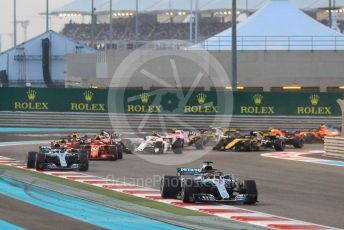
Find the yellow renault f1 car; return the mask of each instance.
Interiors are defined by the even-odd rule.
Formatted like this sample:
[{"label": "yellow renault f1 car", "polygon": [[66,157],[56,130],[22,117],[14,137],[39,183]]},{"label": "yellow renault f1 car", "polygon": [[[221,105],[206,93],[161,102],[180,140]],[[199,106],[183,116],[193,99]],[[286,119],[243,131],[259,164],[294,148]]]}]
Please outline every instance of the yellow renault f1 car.
[{"label": "yellow renault f1 car", "polygon": [[210,146],[212,146],[218,143],[223,137],[227,136],[236,135],[240,132],[238,129],[233,128],[229,128],[209,127],[211,128],[207,129],[201,130],[203,129],[192,131],[188,131],[189,135],[188,136],[189,141],[189,145],[195,145],[196,149],[202,149],[206,146],[212,145]]},{"label": "yellow renault f1 car", "polygon": [[213,147],[213,150],[224,151],[229,151],[231,150],[249,152],[254,151],[258,151],[262,149],[274,149],[277,151],[284,151],[286,144],[284,138],[275,135],[265,134],[261,132],[256,131],[249,134],[250,135],[240,136],[228,136],[221,139],[215,147]]}]

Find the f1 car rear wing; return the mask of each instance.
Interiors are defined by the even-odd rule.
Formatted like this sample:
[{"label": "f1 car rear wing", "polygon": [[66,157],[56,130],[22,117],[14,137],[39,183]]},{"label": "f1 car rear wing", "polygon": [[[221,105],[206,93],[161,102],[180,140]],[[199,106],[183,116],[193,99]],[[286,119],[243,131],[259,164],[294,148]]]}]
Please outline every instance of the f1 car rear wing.
[{"label": "f1 car rear wing", "polygon": [[177,168],[177,174],[178,176],[185,175],[191,175],[200,174],[202,170],[201,168]]}]

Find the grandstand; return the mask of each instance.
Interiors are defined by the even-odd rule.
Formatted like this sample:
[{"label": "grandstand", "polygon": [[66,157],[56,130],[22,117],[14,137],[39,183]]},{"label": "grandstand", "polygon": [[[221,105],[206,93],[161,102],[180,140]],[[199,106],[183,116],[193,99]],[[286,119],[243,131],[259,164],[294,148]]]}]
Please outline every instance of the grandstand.
[{"label": "grandstand", "polygon": [[[309,8],[308,15],[293,6],[286,0],[270,0],[270,2],[257,10],[246,12],[240,10],[239,16],[254,13],[238,24],[238,50],[245,51],[238,54],[238,71],[240,75],[238,84],[246,91],[275,91],[294,90],[310,92],[342,91],[343,68],[338,68],[337,63],[341,63],[344,49],[344,35],[318,22],[313,18],[326,18],[326,9],[317,10]],[[129,17],[113,20],[114,31],[120,28],[119,24],[122,23],[123,28],[115,40],[123,43],[121,47],[114,43],[114,48],[121,49],[114,52],[101,52],[91,55],[93,60],[91,64],[89,55],[67,56],[67,82],[81,82],[77,87],[95,85],[102,87],[142,87],[146,89],[153,87],[162,87],[161,83],[145,78],[139,73],[133,75],[132,81],[128,82],[128,74],[123,74],[114,82],[110,82],[117,69],[130,54],[132,50],[124,50],[133,47],[135,17]],[[222,20],[215,16],[216,12],[212,15],[200,11],[200,33],[204,40],[183,50],[178,51],[182,56],[185,51],[197,55],[200,48],[205,48],[224,68],[228,76],[231,76],[231,68],[229,64],[231,53],[230,21]],[[151,13],[142,14],[140,16],[140,41],[167,39],[175,39],[188,40],[188,23],[169,21],[159,21],[159,15]],[[135,51],[136,56],[143,55],[134,66],[142,66],[146,63],[145,69],[149,69],[165,81],[173,85],[173,73],[167,73],[165,59],[160,59],[154,64],[150,64],[149,57],[144,53],[148,51],[144,49]],[[215,84],[209,84],[202,82],[203,88],[208,89],[214,86],[220,88],[225,85],[214,81],[215,77],[211,74],[205,76]],[[183,86],[191,86],[195,75],[190,73],[183,73]],[[99,42],[107,43],[107,35],[108,23],[97,25],[103,28],[102,38]],[[171,48],[163,42],[153,42],[155,48]],[[79,68],[81,63],[87,63],[89,74]],[[217,30],[225,33],[224,40],[218,39]],[[157,32],[159,27],[166,28],[161,30],[161,34]],[[72,84],[66,84],[66,87],[76,87]],[[221,19],[231,18],[228,14]],[[103,49],[108,46],[104,45],[97,48]],[[223,28],[214,26],[224,24]],[[153,52],[158,55],[160,50]],[[111,59],[111,63],[105,61]],[[80,28],[80,24],[75,26]],[[126,28],[128,32],[123,32]],[[187,69],[192,69],[189,65]],[[132,24],[124,24],[128,22]]]},{"label": "grandstand", "polygon": [[[189,25],[185,23],[160,23],[156,21],[146,20],[140,20],[139,29],[138,40],[143,42],[147,41],[168,39],[185,40],[189,40]],[[123,42],[127,42],[134,41],[136,36],[135,31],[135,24],[134,20],[127,19],[129,20],[118,20],[113,23],[113,38],[115,41],[114,48],[117,48],[117,45]],[[71,37],[88,45],[90,45],[91,37],[90,38],[91,24],[77,24],[71,23],[66,25],[62,32],[65,36]],[[208,38],[230,27],[232,23],[228,23],[208,20],[200,20],[200,31],[199,36],[203,38]],[[99,44],[107,44],[109,35],[109,24],[97,24],[95,40],[99,43],[96,48],[100,49],[105,47]]]},{"label": "grandstand", "polygon": [[[197,41],[202,41],[231,27],[231,5],[230,1],[222,0],[198,0],[198,8],[195,0],[191,9],[191,1],[177,0],[139,1],[138,9],[139,15],[139,28],[137,38],[135,32],[136,10],[136,0],[113,0],[112,23],[113,32],[112,37],[113,42],[112,47],[116,49],[120,47],[129,48],[134,47],[133,42],[144,42],[148,41],[165,39],[190,40],[190,20],[193,20],[193,30],[195,30],[196,22],[196,15],[198,15],[198,34],[192,38],[198,37]],[[90,20],[85,20],[86,17],[90,18],[91,4],[85,4],[85,1],[80,0],[76,0],[69,4],[53,11],[52,14],[57,16],[70,18],[70,23],[66,24],[62,31],[63,34],[82,42],[87,45],[91,45],[91,25]],[[95,19],[96,23],[95,28],[95,48],[99,49],[110,48],[109,41],[109,0],[95,0]],[[325,25],[329,25],[328,1],[322,0],[305,0],[301,1],[297,0],[291,0],[291,2],[312,17]],[[264,0],[250,0],[246,1],[238,1],[238,20],[241,21],[245,19],[264,5],[268,1]],[[344,11],[341,6],[344,6],[344,0],[337,0],[332,12],[332,16],[333,20],[337,21],[338,31],[343,32],[344,28]],[[80,16],[84,19],[78,20]]]}]

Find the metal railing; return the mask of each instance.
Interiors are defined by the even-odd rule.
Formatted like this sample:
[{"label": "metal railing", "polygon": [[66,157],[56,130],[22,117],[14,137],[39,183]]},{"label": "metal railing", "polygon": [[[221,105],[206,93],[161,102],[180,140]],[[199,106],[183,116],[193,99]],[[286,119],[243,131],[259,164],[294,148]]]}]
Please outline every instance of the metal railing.
[{"label": "metal railing", "polygon": [[[159,50],[170,49],[175,50],[182,49],[186,49],[192,45],[189,41],[179,40],[167,40],[149,41],[145,41],[123,40],[115,40],[111,45],[106,41],[97,41],[94,48],[99,51],[112,50],[134,50],[139,48],[145,50]],[[84,42],[85,45],[88,45],[88,42]]]},{"label": "metal railing", "polygon": [[[329,50],[331,51],[344,50],[344,35],[342,36],[237,36],[237,46],[238,50],[265,50],[263,51],[272,50],[311,50],[309,51],[318,50]],[[232,41],[230,36],[216,36],[202,42],[200,47],[210,50],[231,50]]]},{"label": "metal railing", "polygon": [[[143,123],[143,119],[145,125],[141,128],[146,131],[161,129],[160,119],[158,115],[151,115],[146,119],[143,115],[135,114],[108,114],[86,113],[73,113],[51,112],[0,112],[0,126],[7,127],[41,127],[68,128],[107,129],[113,128],[120,130],[138,129]],[[209,128],[209,125],[224,127],[228,127],[237,128],[244,131],[257,130],[266,130],[271,127],[280,128],[284,130],[294,131],[299,130],[305,130],[319,127],[320,124],[325,123],[330,124],[335,126],[339,126],[341,121],[341,117],[313,117],[291,116],[215,116],[193,115],[166,115],[164,118],[164,127],[169,129],[176,128],[192,127],[199,128]]]},{"label": "metal railing", "polygon": [[[259,50],[263,51],[274,50],[284,50],[288,51],[297,50],[314,51],[318,50],[337,51],[344,50],[344,35],[342,36],[237,36],[237,48],[239,51],[250,50]],[[113,49],[118,50],[133,50],[138,48],[143,49],[189,49],[196,50],[200,49],[213,50],[231,50],[231,46],[232,44],[230,36],[216,36],[193,45],[190,41],[174,40],[144,41],[125,40],[125,41],[120,40],[114,41],[112,45],[110,46],[107,41],[98,41],[95,47],[98,50],[109,50]]]}]

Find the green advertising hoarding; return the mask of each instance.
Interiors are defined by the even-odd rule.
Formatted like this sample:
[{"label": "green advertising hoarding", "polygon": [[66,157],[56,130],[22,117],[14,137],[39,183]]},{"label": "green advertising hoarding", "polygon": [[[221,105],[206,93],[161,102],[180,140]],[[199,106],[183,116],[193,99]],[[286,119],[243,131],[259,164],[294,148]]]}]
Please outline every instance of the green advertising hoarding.
[{"label": "green advertising hoarding", "polygon": [[134,114],[165,114],[188,115],[251,115],[274,116],[282,115],[291,116],[340,116],[341,112],[336,100],[343,97],[341,93],[285,93],[263,92],[258,93],[221,91],[181,90],[168,90],[164,89],[158,90],[118,89],[84,89],[44,88],[0,88],[0,111],[30,111],[63,112],[123,113]]},{"label": "green advertising hoarding", "polygon": [[195,90],[191,91],[187,90],[166,90],[166,89],[146,91],[127,89],[123,90],[109,90],[109,102],[111,98],[117,98],[117,103],[112,111],[122,112],[132,114],[152,113],[157,114],[206,115],[221,115],[230,114],[233,102],[232,101],[232,94],[227,91],[203,91]]},{"label": "green advertising hoarding", "polygon": [[305,116],[340,116],[341,112],[339,106],[335,101],[343,95],[339,93],[283,93],[267,92],[265,93],[234,93],[234,109],[233,113],[236,115],[267,115],[271,116],[278,115]]},{"label": "green advertising hoarding", "polygon": [[55,89],[47,88],[0,88],[0,111],[35,111],[58,112],[108,112],[107,107],[107,90],[85,89],[69,89],[53,88]]}]

